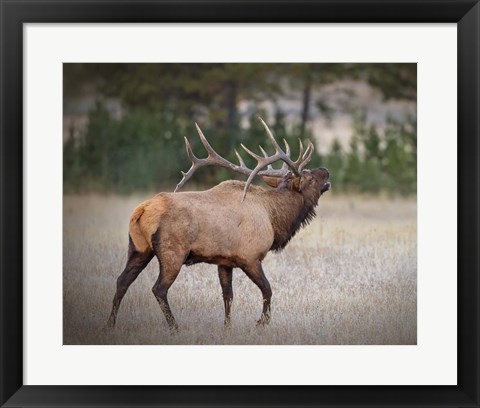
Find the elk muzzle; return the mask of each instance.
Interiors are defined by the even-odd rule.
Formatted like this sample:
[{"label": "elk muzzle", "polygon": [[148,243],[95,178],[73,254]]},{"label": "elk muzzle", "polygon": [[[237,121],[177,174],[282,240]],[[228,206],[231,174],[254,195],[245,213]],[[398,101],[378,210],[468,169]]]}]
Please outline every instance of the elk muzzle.
[{"label": "elk muzzle", "polygon": [[329,180],[330,175],[328,169],[322,167],[312,170],[312,172],[315,176],[316,179],[321,182],[322,188],[321,186],[320,193],[322,194],[331,189],[331,184]]}]

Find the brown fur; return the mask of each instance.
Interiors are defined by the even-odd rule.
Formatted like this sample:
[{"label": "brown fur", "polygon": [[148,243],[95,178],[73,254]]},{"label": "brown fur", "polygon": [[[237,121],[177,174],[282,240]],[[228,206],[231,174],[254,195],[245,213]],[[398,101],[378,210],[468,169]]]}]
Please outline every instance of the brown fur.
[{"label": "brown fur", "polygon": [[[300,228],[308,223],[315,215],[315,208],[321,194],[329,188],[328,173],[325,169],[303,170],[301,177],[294,177],[289,174],[283,178],[263,178],[273,189],[265,189],[254,185],[250,186],[245,201],[241,201],[245,183],[238,181],[226,181],[206,191],[195,192],[161,193],[139,205],[131,215],[129,231],[132,243],[139,254],[156,254],[160,264],[160,276],[153,290],[171,328],[177,328],[167,300],[167,292],[180,270],[181,266],[202,262],[218,265],[226,309],[226,324],[229,320],[231,299],[229,283],[229,271],[236,267],[241,268],[261,290],[264,298],[264,309],[259,324],[267,323],[270,316],[271,289],[261,267],[261,262],[270,250],[278,251],[283,249]],[[115,301],[111,319],[114,324],[119,302],[115,307]],[[125,293],[123,287],[119,291]]]}]

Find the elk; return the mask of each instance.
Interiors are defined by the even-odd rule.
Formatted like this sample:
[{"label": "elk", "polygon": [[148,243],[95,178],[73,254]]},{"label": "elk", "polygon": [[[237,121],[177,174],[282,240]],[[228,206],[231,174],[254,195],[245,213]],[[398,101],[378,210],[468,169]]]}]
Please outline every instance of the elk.
[{"label": "elk", "polygon": [[[272,291],[262,267],[262,262],[268,252],[282,250],[301,227],[306,225],[315,215],[315,208],[321,195],[330,189],[329,172],[326,168],[305,169],[315,148],[310,140],[305,151],[301,140],[299,157],[295,162],[290,156],[290,148],[285,139],[285,151],[280,147],[266,123],[259,118],[275,151],[270,157],[260,145],[262,156],[256,154],[241,144],[242,148],[258,162],[253,170],[247,166],[235,149],[239,165],[230,162],[218,154],[211,146],[196,123],[196,128],[202,143],[208,153],[207,159],[199,159],[194,155],[189,142],[185,136],[186,152],[192,163],[173,193],[160,193],[139,205],[130,217],[128,259],[124,270],[118,278],[108,325],[114,327],[120,304],[127,290],[155,255],[158,259],[160,268],[159,276],[152,289],[170,329],[179,329],[167,300],[169,289],[177,277],[183,265],[190,265],[202,262],[217,265],[225,310],[225,325],[229,326],[233,299],[232,280],[232,268],[240,268],[259,288],[263,297],[263,310],[257,325],[263,325],[269,322]],[[210,165],[223,167],[247,176],[247,182],[233,180],[225,181],[206,191],[177,192],[199,168]],[[272,188],[266,189],[251,184],[257,174]],[[282,168],[274,169],[271,164],[283,161]]]}]

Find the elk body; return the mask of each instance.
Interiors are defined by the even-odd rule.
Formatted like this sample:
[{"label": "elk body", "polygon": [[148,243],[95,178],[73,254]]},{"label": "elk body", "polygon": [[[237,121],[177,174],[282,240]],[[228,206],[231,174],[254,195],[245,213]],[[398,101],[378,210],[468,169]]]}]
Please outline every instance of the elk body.
[{"label": "elk body", "polygon": [[[261,148],[264,157],[259,156],[242,146],[258,163],[254,169],[249,169],[237,153],[240,163],[239,167],[221,157],[214,151],[197,126],[200,138],[208,153],[207,159],[199,159],[193,155],[189,142],[185,137],[187,153],[192,161],[192,166],[178,185],[176,191],[188,180],[199,167],[210,165],[221,166],[249,176],[247,182],[235,181],[225,181],[206,191],[161,193],[139,205],[134,211],[130,219],[128,260],[125,268],[117,280],[117,287],[108,324],[114,327],[119,306],[128,288],[155,255],[158,259],[160,268],[159,276],[152,289],[170,328],[174,330],[178,327],[170,308],[167,297],[168,291],[178,275],[182,266],[203,262],[217,265],[219,278],[225,306],[225,324],[229,324],[233,297],[232,282],[232,268],[240,268],[260,288],[263,298],[263,310],[258,324],[268,323],[270,319],[271,288],[262,268],[262,261],[270,250],[278,251],[284,248],[297,231],[315,216],[315,208],[321,195],[330,188],[328,171],[324,168],[310,170],[304,169],[314,151],[311,141],[304,153],[301,142],[299,158],[294,162],[290,157],[290,149],[287,142],[285,151],[281,149],[265,123],[260,119],[275,149],[275,154],[271,157]],[[250,184],[256,175],[260,175],[272,189],[266,189]],[[272,169],[271,164],[283,160],[283,169]]]}]

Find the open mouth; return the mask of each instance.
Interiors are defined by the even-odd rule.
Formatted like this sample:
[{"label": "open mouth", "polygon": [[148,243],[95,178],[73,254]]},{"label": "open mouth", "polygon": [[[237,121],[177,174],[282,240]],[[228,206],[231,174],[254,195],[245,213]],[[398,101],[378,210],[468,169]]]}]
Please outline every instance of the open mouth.
[{"label": "open mouth", "polygon": [[331,183],[330,182],[326,182],[322,188],[321,191],[322,194],[327,191],[330,190],[331,186]]}]

